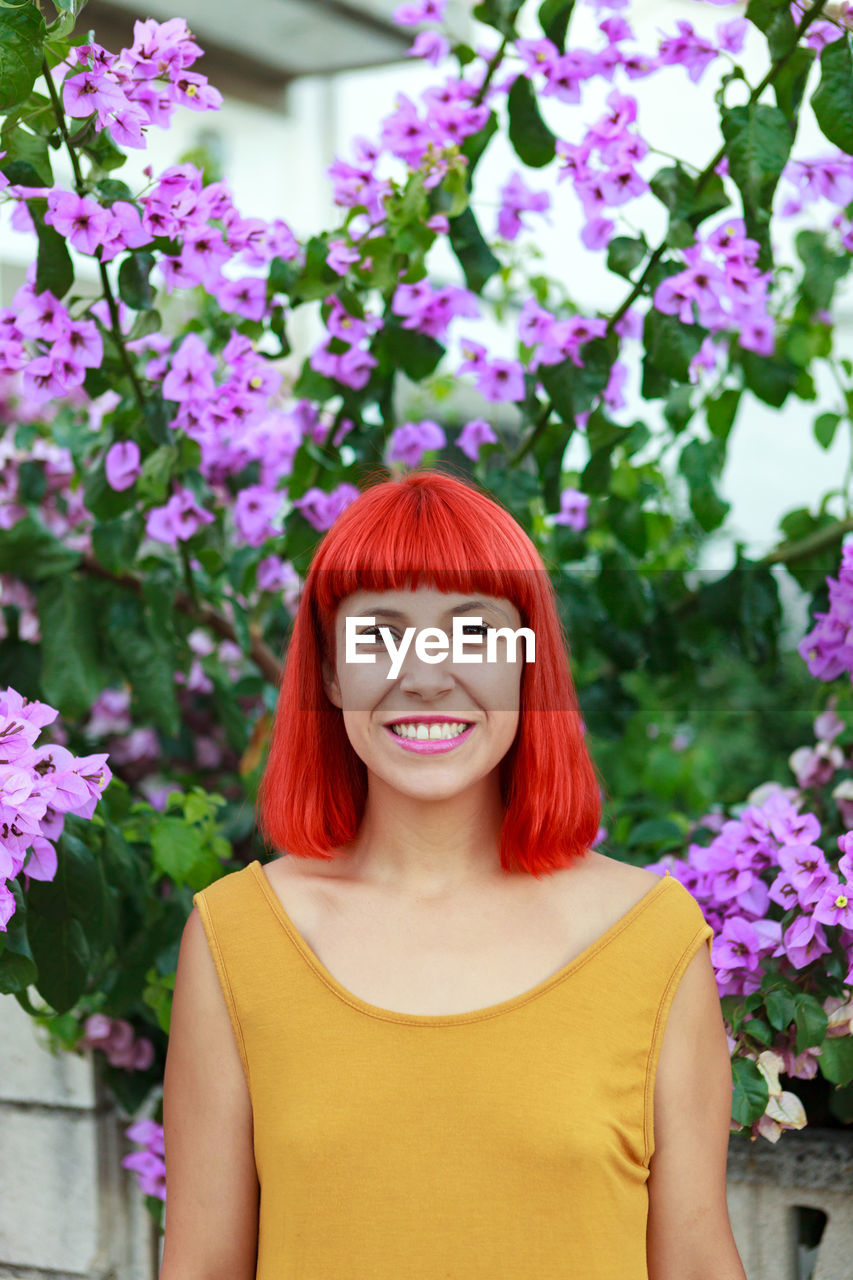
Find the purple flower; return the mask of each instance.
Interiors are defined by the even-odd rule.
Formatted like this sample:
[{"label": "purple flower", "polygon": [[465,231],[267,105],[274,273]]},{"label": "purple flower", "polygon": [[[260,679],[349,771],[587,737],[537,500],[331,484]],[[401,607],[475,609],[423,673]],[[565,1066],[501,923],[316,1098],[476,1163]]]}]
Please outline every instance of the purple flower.
[{"label": "purple flower", "polygon": [[833,879],[826,887],[818,899],[812,912],[812,919],[820,920],[821,924],[838,924],[853,933],[853,895],[845,890],[845,886],[837,879]]},{"label": "purple flower", "polygon": [[567,356],[579,367],[584,367],[579,353],[582,345],[606,334],[607,324],[605,319],[574,316],[564,321],[554,321],[531,362],[531,368],[536,369],[541,364],[559,363]]},{"label": "purple flower", "polygon": [[501,202],[497,223],[497,234],[508,240],[515,240],[523,225],[520,215],[521,211],[544,212],[550,207],[551,199],[547,192],[535,192],[526,186],[521,175],[516,170],[500,190]]},{"label": "purple flower", "polygon": [[559,49],[548,39],[544,37],[537,39],[520,39],[515,42],[515,49],[525,63],[526,70],[521,73],[529,79],[536,73],[541,71],[552,75],[557,67],[560,58]]},{"label": "purple flower", "polygon": [[192,537],[201,525],[214,522],[214,516],[201,507],[190,490],[184,488],[173,494],[165,506],[150,509],[146,517],[146,533],[148,537],[175,547],[178,541],[185,541]]},{"label": "purple flower", "polygon": [[474,461],[478,461],[480,448],[485,444],[494,444],[499,442],[498,438],[490,424],[483,419],[475,419],[466,423],[455,442],[457,447]]},{"label": "purple flower", "polygon": [[716,30],[720,49],[736,56],[742,51],[749,26],[747,18],[738,18],[727,22],[718,24]]},{"label": "purple flower", "polygon": [[466,338],[461,341],[461,348],[464,359],[457,369],[457,375],[469,371],[480,375],[488,369],[488,354],[486,346]]},{"label": "purple flower", "polygon": [[119,85],[108,74],[85,71],[65,80],[62,87],[63,104],[68,115],[74,118],[85,118],[97,111],[100,120],[105,120],[110,112],[122,107],[127,102]]},{"label": "purple flower", "polygon": [[584,530],[587,526],[587,508],[590,500],[588,495],[574,488],[567,488],[562,491],[560,497],[560,512],[552,517],[552,523],[566,525],[579,532]]},{"label": "purple flower", "polygon": [[171,367],[163,380],[162,391],[164,398],[178,402],[213,397],[215,390],[212,374],[216,367],[216,360],[208,351],[199,335],[190,332],[183,340],[172,360]]},{"label": "purple flower", "polygon": [[44,221],[53,226],[58,233],[68,239],[72,246],[87,254],[93,254],[106,238],[111,222],[111,215],[91,197],[53,189],[47,197],[48,207]]},{"label": "purple flower", "polygon": [[825,933],[818,922],[805,916],[798,916],[784,932],[783,940],[773,955],[785,955],[792,966],[799,970],[828,953],[831,949],[826,940]]},{"label": "purple flower", "polygon": [[267,313],[266,280],[259,277],[243,276],[236,280],[225,280],[216,289],[216,296],[220,306],[224,311],[238,314],[256,321],[262,320]]},{"label": "purple flower", "polygon": [[412,3],[405,3],[397,7],[392,14],[392,21],[398,25],[405,26],[415,25],[424,22],[439,22],[443,21],[446,5],[446,0],[416,0]]},{"label": "purple flower", "polygon": [[440,340],[444,337],[451,319],[456,316],[479,318],[481,313],[474,296],[469,290],[458,286],[450,285],[435,290],[427,278],[412,284],[398,284],[392,299],[392,310],[396,315],[404,317],[402,324],[403,328],[414,329]]},{"label": "purple flower", "polygon": [[239,490],[233,510],[233,516],[236,529],[245,543],[254,547],[260,546],[265,540],[278,532],[272,522],[282,507],[282,493],[271,492],[262,485],[251,485]]},{"label": "purple flower", "polygon": [[277,592],[287,588],[298,586],[300,582],[299,575],[291,563],[271,553],[258,563],[256,574],[256,580],[258,588],[263,591]]},{"label": "purple flower", "polygon": [[615,223],[606,217],[598,216],[589,220],[582,229],[581,234],[582,243],[593,252],[607,247],[615,229]]},{"label": "purple flower", "polygon": [[714,968],[725,976],[734,971],[740,978],[757,973],[759,969],[759,956],[761,944],[758,932],[751,921],[740,915],[730,915],[725,920],[720,931],[714,938],[712,949]]},{"label": "purple flower", "polygon": [[418,423],[408,422],[393,430],[389,439],[388,461],[401,461],[411,467],[417,466],[427,450],[442,449],[446,444],[446,437],[444,431],[435,421],[424,420]]},{"label": "purple flower", "polygon": [[438,31],[422,31],[417,35],[413,44],[407,52],[408,57],[421,58],[436,67],[440,61],[448,56],[450,49],[449,41]]},{"label": "purple flower", "polygon": [[476,387],[486,399],[492,402],[519,401],[524,399],[525,394],[524,377],[524,368],[518,360],[493,359],[477,372]]},{"label": "purple flower", "polygon": [[325,262],[339,275],[346,275],[350,265],[359,261],[361,255],[358,250],[350,246],[343,239],[332,239],[330,243],[330,248]]},{"label": "purple flower", "polygon": [[718,55],[717,49],[699,36],[688,21],[678,20],[679,36],[665,37],[660,42],[658,55],[661,65],[684,65],[692,82],[698,82],[707,67]]},{"label": "purple flower", "polygon": [[115,442],[107,452],[105,460],[105,470],[107,482],[113,490],[122,491],[133,486],[141,471],[139,446],[132,440]]},{"label": "purple flower", "polygon": [[300,510],[304,518],[319,532],[329,529],[342,511],[360,496],[360,492],[354,485],[343,483],[330,492],[326,492],[316,487],[309,488],[302,498],[294,500],[292,505]]},{"label": "purple flower", "polygon": [[837,579],[826,577],[830,606],[826,612],[815,612],[816,625],[798,644],[797,651],[807,664],[810,673],[818,679],[828,681],[846,672],[853,680],[853,543],[846,543],[842,549],[842,560]]}]

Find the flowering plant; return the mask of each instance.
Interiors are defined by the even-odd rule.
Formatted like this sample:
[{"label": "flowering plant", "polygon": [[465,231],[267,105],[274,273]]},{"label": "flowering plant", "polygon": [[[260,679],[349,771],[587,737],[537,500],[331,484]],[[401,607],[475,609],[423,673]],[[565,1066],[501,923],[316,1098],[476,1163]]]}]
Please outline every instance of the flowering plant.
[{"label": "flowering plant", "polygon": [[[631,675],[694,689],[727,645],[766,678],[776,670],[781,619],[776,566],[804,588],[832,569],[852,518],[847,484],[780,520],[781,544],[717,581],[690,582],[703,539],[722,529],[728,509],[718,487],[742,406],[815,403],[814,442],[826,450],[853,411],[853,364],[834,350],[833,308],[851,262],[853,62],[846,5],[755,0],[733,20],[712,0],[674,30],[638,38],[627,0],[483,0],[472,8],[478,43],[469,45],[444,23],[445,0],[400,4],[394,20],[418,28],[409,53],[437,71],[418,101],[401,92],[374,139],[361,137],[329,167],[339,225],[300,237],[282,217],[264,221],[239,210],[226,180],[187,157],[135,183],[116,174],[177,111],[216,111],[222,98],[195,67],[203,51],[183,19],[136,21],[130,46],[114,53],[75,30],[82,0],[57,0],[50,23],[33,0],[2,0],[0,30],[0,209],[34,251],[26,281],[0,312],[0,682],[7,712],[34,726],[49,703],[63,785],[48,790],[33,757],[0,759],[0,804],[27,819],[0,829],[3,864],[0,981],[65,1050],[93,1047],[113,1093],[132,1116],[154,1099],[155,1114],[127,1130],[145,1149],[128,1158],[158,1214],[165,1194],[158,1109],[177,943],[193,895],[228,866],[260,854],[250,820],[281,666],[278,657],[314,547],[371,472],[442,460],[490,489],[526,528],[557,577],[589,735],[619,740],[638,710]],[[750,807],[672,866],[707,908],[733,1048],[733,1121],[755,1137],[803,1123],[773,1072],[817,1063],[828,1081],[849,1084],[849,918],[843,897],[850,850],[811,852],[820,829],[788,799],[754,800]],[[698,94],[695,106],[719,120],[720,145],[698,165],[659,151],[643,124],[642,83],[653,78]],[[532,242],[554,212],[605,277],[615,304],[593,309],[541,270]],[[479,183],[499,142],[512,157],[492,227]],[[304,307],[319,313],[324,335],[309,351],[292,350],[293,316]],[[828,143],[824,154],[795,156],[799,122],[809,108]],[[506,347],[493,350],[477,323],[510,317]],[[430,253],[443,247],[459,279],[438,284]],[[848,818],[839,805],[821,829],[846,838]],[[478,396],[475,417],[452,406],[459,388]],[[845,635],[850,619],[835,600],[831,636]]]}]

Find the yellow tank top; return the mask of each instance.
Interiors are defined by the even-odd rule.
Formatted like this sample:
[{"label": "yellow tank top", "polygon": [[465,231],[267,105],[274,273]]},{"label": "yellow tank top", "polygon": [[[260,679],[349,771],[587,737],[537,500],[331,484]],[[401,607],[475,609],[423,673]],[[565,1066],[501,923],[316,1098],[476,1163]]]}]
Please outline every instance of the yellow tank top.
[{"label": "yellow tank top", "polygon": [[257,1280],[648,1280],[646,1257],[649,1161],[653,1152],[653,1089],[667,1017],[679,979],[701,944],[714,938],[693,895],[669,873],[603,935],[565,966],[522,995],[468,1013],[430,1016],[383,1010],[349,993],[326,969],[296,929],[256,860],[195,894],[238,1045],[253,1107],[255,1160],[260,1187]]}]

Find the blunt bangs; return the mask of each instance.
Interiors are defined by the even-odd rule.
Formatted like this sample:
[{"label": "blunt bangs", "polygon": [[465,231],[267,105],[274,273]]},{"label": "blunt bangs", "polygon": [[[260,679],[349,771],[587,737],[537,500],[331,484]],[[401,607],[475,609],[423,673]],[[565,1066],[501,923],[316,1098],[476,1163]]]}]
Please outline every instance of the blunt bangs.
[{"label": "blunt bangs", "polygon": [[382,475],[340,514],[316,551],[306,577],[287,652],[268,754],[257,801],[258,826],[267,844],[281,852],[330,860],[357,835],[367,796],[367,769],[349,744],[341,711],[328,699],[322,680],[322,659],[334,654],[334,623],[340,602],[359,591],[416,590],[423,585],[446,593],[484,594],[511,600],[536,638],[535,662],[525,662],[522,673],[518,732],[498,771],[505,812],[500,851],[501,868],[540,876],[581,858],[596,840],[600,822],[602,789],[584,741],[584,731],[568,659],[569,646],[550,577],[534,544],[508,511],[470,481],[434,469],[414,470],[392,480]]}]

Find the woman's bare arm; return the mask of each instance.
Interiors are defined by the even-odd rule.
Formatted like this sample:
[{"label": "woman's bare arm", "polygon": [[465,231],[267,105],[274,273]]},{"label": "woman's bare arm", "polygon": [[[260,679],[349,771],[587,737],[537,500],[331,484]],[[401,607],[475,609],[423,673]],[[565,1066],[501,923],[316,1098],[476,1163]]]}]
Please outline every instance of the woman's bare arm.
[{"label": "woman's bare arm", "polygon": [[198,909],[194,907],[183,930],[176,976],[164,1079],[164,1135],[167,1191],[164,1248],[160,1280],[255,1280],[257,1255],[259,1190],[253,1147],[253,1120],[250,1098],[240,1056]]},{"label": "woman's bare arm", "polygon": [[719,995],[707,943],[703,943],[682,976],[671,1005],[658,1064],[653,1107],[655,1149],[649,1164],[648,1194],[647,1257],[649,1280],[746,1280],[729,1219],[727,1200],[727,1156],[731,1119],[732,1087],[731,1063]]}]

